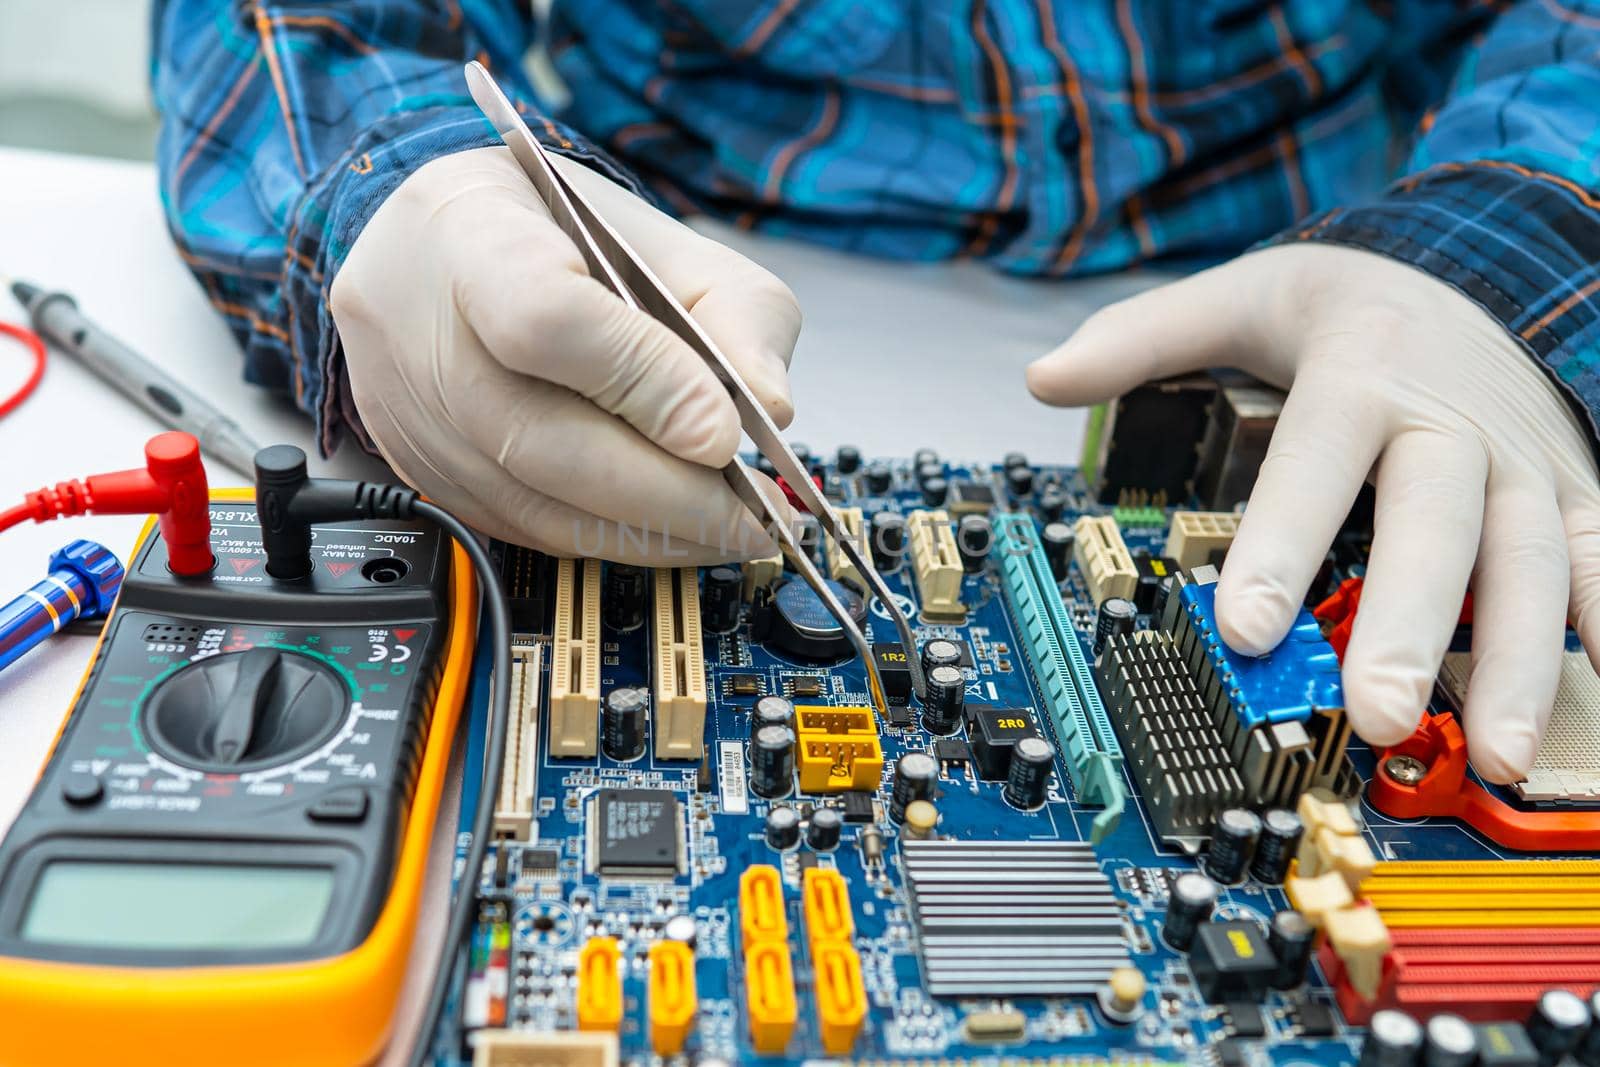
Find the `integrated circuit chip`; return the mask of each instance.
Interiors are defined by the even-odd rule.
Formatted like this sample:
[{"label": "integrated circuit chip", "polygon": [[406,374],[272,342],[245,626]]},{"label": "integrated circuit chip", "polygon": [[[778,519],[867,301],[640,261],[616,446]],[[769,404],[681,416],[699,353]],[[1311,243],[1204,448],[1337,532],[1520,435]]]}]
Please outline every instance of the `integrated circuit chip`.
[{"label": "integrated circuit chip", "polygon": [[659,789],[602,789],[596,795],[589,809],[588,829],[590,869],[605,875],[627,875],[670,878],[676,876],[681,865],[683,832],[679,802],[671,791]]},{"label": "integrated circuit chip", "polygon": [[728,687],[731,694],[735,696],[759,696],[762,688],[760,675],[744,673],[731,675],[728,680]]},{"label": "integrated circuit chip", "polygon": [[810,675],[806,676],[796,676],[790,680],[791,691],[794,696],[812,698],[819,696],[823,690],[823,679],[817,676]]},{"label": "integrated circuit chip", "polygon": [[958,517],[969,514],[985,514],[994,509],[996,502],[995,490],[989,484],[968,480],[957,480],[950,484],[947,492],[946,507],[951,514]]}]

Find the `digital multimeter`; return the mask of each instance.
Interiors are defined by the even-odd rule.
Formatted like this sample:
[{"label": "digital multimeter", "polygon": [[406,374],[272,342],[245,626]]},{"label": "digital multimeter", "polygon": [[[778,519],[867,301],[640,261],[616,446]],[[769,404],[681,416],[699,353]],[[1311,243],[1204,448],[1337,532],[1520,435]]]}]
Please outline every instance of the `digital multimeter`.
[{"label": "digital multimeter", "polygon": [[376,1058],[387,1039],[415,928],[429,843],[470,669],[477,601],[470,563],[444,532],[420,521],[362,521],[315,527],[310,578],[284,582],[267,575],[252,495],[244,489],[211,494],[213,571],[198,578],[174,577],[153,523],[146,527],[96,654],[39,781],[0,848],[0,1064],[359,1064]]}]

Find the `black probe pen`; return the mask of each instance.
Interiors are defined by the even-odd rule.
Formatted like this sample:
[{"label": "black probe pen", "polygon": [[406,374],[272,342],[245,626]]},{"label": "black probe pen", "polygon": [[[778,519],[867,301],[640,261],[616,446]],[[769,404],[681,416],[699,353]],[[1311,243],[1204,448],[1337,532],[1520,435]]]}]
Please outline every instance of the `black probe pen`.
[{"label": "black probe pen", "polygon": [[176,381],[171,375],[99,327],[80,312],[73,298],[64,292],[50,292],[24,281],[12,281],[11,291],[29,314],[33,329],[56,347],[70,355],[167,426],[194,435],[203,451],[248,477],[254,477],[253,457],[260,447],[233,421],[196,393]]}]

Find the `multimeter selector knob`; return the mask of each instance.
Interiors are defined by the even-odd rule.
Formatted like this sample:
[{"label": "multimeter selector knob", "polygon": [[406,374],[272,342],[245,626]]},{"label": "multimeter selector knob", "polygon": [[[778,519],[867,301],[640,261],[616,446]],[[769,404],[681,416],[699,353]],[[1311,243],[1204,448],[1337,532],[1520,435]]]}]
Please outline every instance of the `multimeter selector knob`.
[{"label": "multimeter selector knob", "polygon": [[144,712],[145,728],[152,746],[175,762],[205,770],[244,770],[281,763],[313,750],[337,729],[348,709],[348,691],[337,674],[311,657],[274,648],[258,648],[208,657],[183,669],[162,683],[149,699]]}]

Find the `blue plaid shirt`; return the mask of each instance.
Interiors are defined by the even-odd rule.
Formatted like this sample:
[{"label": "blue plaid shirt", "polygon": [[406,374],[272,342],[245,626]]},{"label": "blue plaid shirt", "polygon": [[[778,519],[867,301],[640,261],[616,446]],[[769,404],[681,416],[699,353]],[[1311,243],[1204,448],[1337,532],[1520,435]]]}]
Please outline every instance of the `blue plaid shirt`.
[{"label": "blue plaid shirt", "polygon": [[461,65],[476,57],[492,69],[548,143],[683,212],[710,212],[751,228],[876,255],[920,259],[976,256],[1010,272],[1070,276],[1162,261],[1218,259],[1265,240],[1339,242],[1405,260],[1453,285],[1494,314],[1563,387],[1592,433],[1600,390],[1600,0],[567,0],[556,0],[545,43],[572,95],[561,107],[539,99],[519,63],[541,30],[523,0],[350,0],[340,3],[167,0],[155,4],[155,96],[164,116],[159,152],[163,199],[179,249],[243,343],[249,379],[288,393],[319,421],[324,449],[359,422],[346,383],[327,288],[367,218],[408,174],[438,155],[499,142],[465,94]]}]

